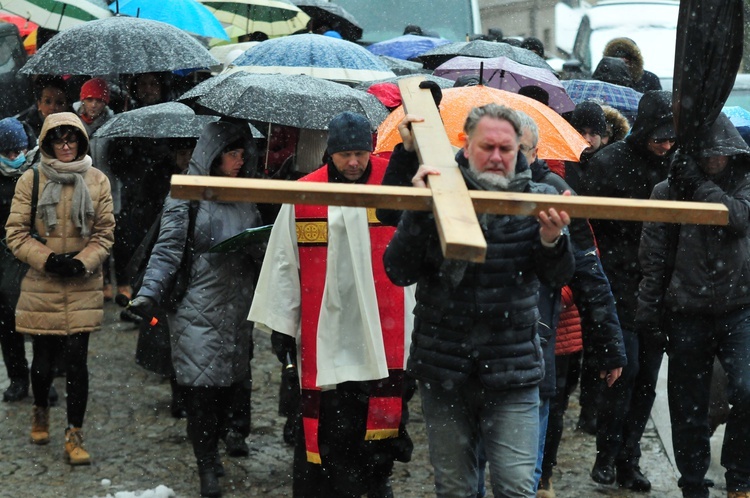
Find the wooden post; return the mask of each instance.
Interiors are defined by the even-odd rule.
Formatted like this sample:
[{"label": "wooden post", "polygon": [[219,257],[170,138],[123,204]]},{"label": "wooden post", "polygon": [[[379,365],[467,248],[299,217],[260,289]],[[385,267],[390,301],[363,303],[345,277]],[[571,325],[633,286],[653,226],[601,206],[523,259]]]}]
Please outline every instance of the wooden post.
[{"label": "wooden post", "polygon": [[430,90],[418,88],[424,77],[400,79],[399,85],[405,112],[423,117],[425,122],[411,124],[420,164],[438,168],[442,174],[429,176],[428,185],[432,193],[433,202],[432,207],[436,222],[444,256],[449,259],[459,259],[480,262],[484,261],[487,246],[462,175],[454,158],[455,154],[449,140]]}]

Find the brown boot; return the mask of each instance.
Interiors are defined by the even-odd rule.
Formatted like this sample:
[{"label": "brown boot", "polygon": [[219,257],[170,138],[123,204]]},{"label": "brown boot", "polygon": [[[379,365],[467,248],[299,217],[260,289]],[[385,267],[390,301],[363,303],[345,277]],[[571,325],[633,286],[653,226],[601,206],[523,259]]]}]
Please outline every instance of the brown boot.
[{"label": "brown boot", "polygon": [[728,498],[750,498],[750,491],[728,491]]},{"label": "brown boot", "polygon": [[49,407],[33,406],[32,418],[31,441],[33,444],[42,445],[49,443]]},{"label": "brown boot", "polygon": [[536,498],[555,498],[556,496],[555,492],[552,485],[551,478],[548,479],[542,478],[539,483],[539,487],[536,494]]},{"label": "brown boot", "polygon": [[72,465],[87,465],[91,463],[91,459],[89,454],[83,447],[83,435],[80,428],[68,428],[65,433],[65,456],[68,462]]}]

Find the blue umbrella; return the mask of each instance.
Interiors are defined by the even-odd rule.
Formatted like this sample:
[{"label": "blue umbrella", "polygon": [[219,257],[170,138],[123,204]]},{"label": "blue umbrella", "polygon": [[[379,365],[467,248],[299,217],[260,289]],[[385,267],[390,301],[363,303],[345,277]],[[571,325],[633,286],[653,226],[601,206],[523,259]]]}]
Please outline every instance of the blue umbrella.
[{"label": "blue umbrella", "polygon": [[227,72],[241,71],[250,73],[271,74],[303,74],[329,80],[343,82],[357,82],[379,80],[396,76],[379,58],[355,43],[330,37],[313,34],[302,34],[263,41],[259,45],[252,47],[233,61]]},{"label": "blue umbrella", "polygon": [[741,135],[745,142],[750,143],[750,111],[740,106],[727,106],[723,108],[723,112],[729,119]]},{"label": "blue umbrella", "polygon": [[383,55],[405,60],[410,59],[441,45],[451,43],[448,39],[437,38],[407,34],[394,38],[369,45],[367,49],[371,52],[377,55]]},{"label": "blue umbrella", "polygon": [[119,0],[119,11],[117,3],[110,5],[111,10],[128,16],[159,21],[170,24],[183,30],[200,36],[224,39],[229,39],[222,25],[211,12],[203,5],[195,0]]}]

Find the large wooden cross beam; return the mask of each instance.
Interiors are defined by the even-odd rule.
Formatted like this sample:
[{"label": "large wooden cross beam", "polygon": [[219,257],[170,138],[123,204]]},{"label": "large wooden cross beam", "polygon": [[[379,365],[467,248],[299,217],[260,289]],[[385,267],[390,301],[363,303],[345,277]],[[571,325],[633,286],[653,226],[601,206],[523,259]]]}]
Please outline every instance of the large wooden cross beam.
[{"label": "large wooden cross beam", "polygon": [[171,195],[176,198],[230,202],[249,202],[332,205],[409,210],[434,211],[445,258],[484,262],[486,244],[475,213],[533,215],[550,207],[566,211],[571,217],[696,224],[727,225],[729,212],[723,204],[591,197],[578,197],[486,191],[469,191],[454,160],[454,154],[429,90],[419,88],[420,76],[399,81],[406,111],[424,117],[424,122],[412,124],[420,163],[440,168],[441,174],[430,177],[429,189],[403,187],[282,181],[184,175],[173,175]]}]

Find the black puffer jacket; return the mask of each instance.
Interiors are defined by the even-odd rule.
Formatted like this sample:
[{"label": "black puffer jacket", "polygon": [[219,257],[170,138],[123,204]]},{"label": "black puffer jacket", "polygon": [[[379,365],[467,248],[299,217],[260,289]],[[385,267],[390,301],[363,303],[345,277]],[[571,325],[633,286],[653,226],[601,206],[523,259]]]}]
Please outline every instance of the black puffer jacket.
[{"label": "black puffer jacket", "polygon": [[[750,151],[735,128],[722,114],[702,146],[700,156],[732,155],[724,171],[705,180],[695,191],[691,201],[722,203],[729,209],[729,226],[681,225],[674,266],[665,297],[663,292],[668,232],[668,225],[661,223],[644,223],[640,252],[640,261],[645,274],[640,286],[637,319],[639,323],[654,325],[659,323],[663,297],[668,310],[672,312],[697,312],[709,314],[718,314],[750,305]],[[668,198],[669,185],[667,181],[657,184],[652,198],[663,200]]]},{"label": "black puffer jacket", "polygon": [[[670,156],[658,157],[647,150],[647,143],[653,131],[658,127],[672,120],[671,107],[671,95],[664,91],[653,91],[645,93],[640,102],[637,116],[630,135],[625,139],[601,150],[589,160],[585,173],[581,178],[579,191],[580,195],[638,199],[648,199],[655,185],[667,177]],[[617,303],[617,310],[622,328],[633,331],[639,284],[642,274],[638,259],[638,247],[642,226],[641,222],[591,219],[591,223],[597,240],[601,259]]]},{"label": "black puffer jacket", "polygon": [[[622,334],[614,300],[609,282],[602,268],[591,228],[587,219],[573,218],[569,226],[575,261],[575,271],[568,285],[572,290],[575,303],[581,318],[584,344],[591,347],[594,352],[594,359],[599,370],[609,370],[627,365]],[[532,181],[552,186],[560,193],[570,189],[565,180],[551,171],[544,161],[537,160],[531,165]],[[555,307],[546,297],[552,294],[543,290],[540,295],[540,311],[542,315],[542,324],[549,323],[557,330],[559,314],[559,306]],[[549,341],[552,356],[550,359],[545,348],[545,360],[548,366],[554,361],[555,335]],[[555,372],[546,371],[544,385],[550,375],[554,376]],[[540,327],[540,334],[544,341],[543,330]],[[554,389],[554,377],[551,383]]]},{"label": "black puffer jacket", "polygon": [[[564,236],[555,248],[543,248],[540,242],[538,221],[533,217],[481,215],[480,222],[488,246],[485,264],[479,264],[445,260],[442,255],[433,214],[409,211],[404,213],[394,236],[384,256],[386,271],[390,279],[398,285],[409,285],[418,281],[414,329],[408,365],[408,372],[420,380],[438,382],[445,386],[460,385],[473,375],[478,375],[485,387],[499,390],[536,385],[543,377],[544,369],[537,328],[539,313],[537,306],[540,281],[554,288],[563,286],[573,273],[574,261],[568,237]],[[525,191],[556,194],[553,188],[529,182]],[[396,150],[390,161],[415,161],[417,156]],[[518,168],[527,168],[524,157],[519,154]],[[467,166],[460,153],[457,157],[460,165]],[[473,182],[467,178],[470,189]]]}]

